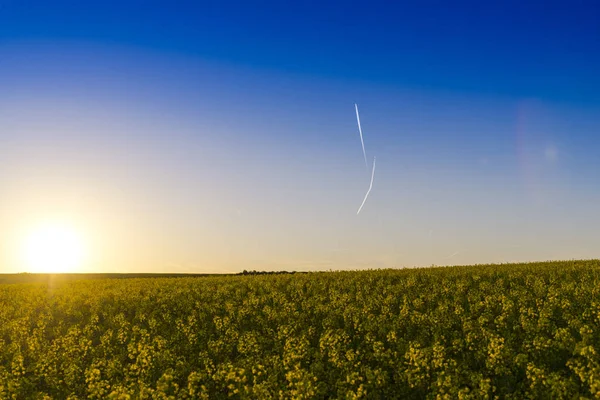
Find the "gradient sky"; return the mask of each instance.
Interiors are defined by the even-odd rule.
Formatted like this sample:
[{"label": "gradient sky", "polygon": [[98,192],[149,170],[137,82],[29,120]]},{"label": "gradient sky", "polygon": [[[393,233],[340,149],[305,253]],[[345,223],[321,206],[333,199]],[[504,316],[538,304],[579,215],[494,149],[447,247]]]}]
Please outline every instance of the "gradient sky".
[{"label": "gradient sky", "polygon": [[[532,1],[296,2],[278,2],[54,1],[0,0],[0,272],[26,272],[15,251],[29,227],[48,219],[70,221],[84,234],[91,251],[83,272],[238,272],[242,270],[316,270],[424,266],[600,257],[600,4],[596,1]],[[355,215],[369,184],[370,172],[365,169],[353,105],[358,102],[369,162],[378,157],[373,189],[360,215]]]}]

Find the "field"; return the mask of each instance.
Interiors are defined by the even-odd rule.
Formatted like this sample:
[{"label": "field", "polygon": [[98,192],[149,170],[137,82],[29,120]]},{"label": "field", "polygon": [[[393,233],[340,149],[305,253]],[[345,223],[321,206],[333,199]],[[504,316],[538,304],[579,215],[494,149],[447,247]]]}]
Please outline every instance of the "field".
[{"label": "field", "polygon": [[0,285],[0,399],[85,399],[274,398],[475,399],[512,398],[516,399],[600,398],[600,260],[502,265],[259,276],[180,277],[114,279],[69,279]]}]

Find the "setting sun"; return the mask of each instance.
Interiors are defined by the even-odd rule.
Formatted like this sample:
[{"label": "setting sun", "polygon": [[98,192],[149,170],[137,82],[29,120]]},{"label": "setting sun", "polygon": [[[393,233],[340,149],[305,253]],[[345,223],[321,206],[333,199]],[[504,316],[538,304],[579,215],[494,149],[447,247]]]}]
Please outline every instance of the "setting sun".
[{"label": "setting sun", "polygon": [[80,233],[72,227],[66,224],[51,223],[40,226],[30,232],[23,243],[22,252],[22,256],[30,272],[43,273],[54,273],[77,272],[82,266],[86,253],[86,247],[83,239]]}]

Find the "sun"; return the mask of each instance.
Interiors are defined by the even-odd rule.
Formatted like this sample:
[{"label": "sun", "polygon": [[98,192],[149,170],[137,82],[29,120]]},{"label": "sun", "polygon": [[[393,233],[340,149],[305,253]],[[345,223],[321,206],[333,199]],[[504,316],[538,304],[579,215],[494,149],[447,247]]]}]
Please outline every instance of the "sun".
[{"label": "sun", "polygon": [[73,227],[67,224],[54,222],[42,224],[31,231],[25,238],[22,248],[22,257],[29,271],[35,273],[59,273],[76,272],[81,269],[86,255],[86,247],[82,235]]}]

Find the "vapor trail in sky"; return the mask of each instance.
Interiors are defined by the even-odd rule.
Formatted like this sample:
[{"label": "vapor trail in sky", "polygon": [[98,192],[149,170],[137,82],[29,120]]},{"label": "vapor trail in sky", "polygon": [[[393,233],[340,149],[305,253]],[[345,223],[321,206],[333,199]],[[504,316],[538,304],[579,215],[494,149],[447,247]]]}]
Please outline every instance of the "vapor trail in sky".
[{"label": "vapor trail in sky", "polygon": [[455,252],[447,257],[448,258],[452,258],[461,253],[459,251],[455,251]]},{"label": "vapor trail in sky", "polygon": [[358,108],[356,103],[355,102],[355,107],[357,120],[359,131],[361,142],[364,159],[367,170],[369,169],[367,160],[365,148],[364,144],[362,131],[360,121],[359,113]]},{"label": "vapor trail in sky", "polygon": [[362,203],[357,212],[357,216],[359,214],[365,203],[368,197],[373,185],[374,176],[375,168],[375,162],[376,158],[374,157],[372,172],[371,177],[370,185],[368,190],[364,198]]}]

